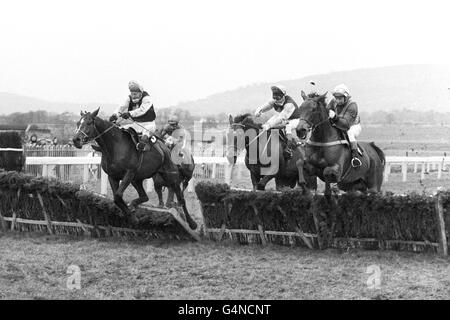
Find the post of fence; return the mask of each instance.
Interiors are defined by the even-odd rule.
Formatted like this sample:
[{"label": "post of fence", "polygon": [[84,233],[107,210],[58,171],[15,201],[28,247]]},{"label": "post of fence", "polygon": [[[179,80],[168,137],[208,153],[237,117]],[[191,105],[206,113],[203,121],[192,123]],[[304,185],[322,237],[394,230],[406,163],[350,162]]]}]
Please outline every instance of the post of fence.
[{"label": "post of fence", "polygon": [[211,177],[211,179],[215,179],[216,177],[217,164],[215,163],[213,163],[212,166],[212,171],[210,179]]},{"label": "post of fence", "polygon": [[390,163],[386,163],[385,169],[384,172],[384,181],[387,182],[388,182],[388,177],[390,173],[391,167]]},{"label": "post of fence", "polygon": [[83,183],[87,183],[89,180],[89,166],[88,164],[84,164],[83,167]]},{"label": "post of fence", "polygon": [[225,164],[225,183],[229,185],[231,185],[231,180],[232,170],[234,165],[230,164]]},{"label": "post of fence", "polygon": [[418,165],[418,163],[416,162],[414,162],[414,173],[417,173]]},{"label": "post of fence", "polygon": [[442,163],[438,163],[438,170],[437,179],[441,179],[442,175]]},{"label": "post of fence", "polygon": [[48,165],[44,164],[42,167],[42,177],[48,177]]},{"label": "post of fence", "polygon": [[444,216],[443,201],[441,192],[438,191],[438,192],[436,196],[436,204],[437,226],[438,232],[439,246],[440,252],[442,255],[447,256],[448,254],[448,248],[447,243],[446,232]]},{"label": "post of fence", "polygon": [[108,176],[101,168],[101,189],[100,193],[104,195],[107,195],[107,190]]},{"label": "post of fence", "polygon": [[421,168],[421,175],[420,179],[423,180],[425,179],[425,171],[426,167],[425,169],[426,164],[427,163],[423,162]]},{"label": "post of fence", "polygon": [[402,181],[405,182],[407,181],[407,162],[402,162]]}]

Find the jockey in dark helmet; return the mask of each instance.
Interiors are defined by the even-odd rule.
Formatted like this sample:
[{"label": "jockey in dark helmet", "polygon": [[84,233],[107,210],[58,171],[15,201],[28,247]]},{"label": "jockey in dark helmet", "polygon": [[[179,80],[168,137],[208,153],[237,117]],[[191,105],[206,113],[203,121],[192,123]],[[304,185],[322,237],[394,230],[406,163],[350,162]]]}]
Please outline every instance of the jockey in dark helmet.
[{"label": "jockey in dark helmet", "polygon": [[[286,124],[286,133],[288,140],[292,141],[297,146],[301,144],[301,143],[297,135],[296,129],[299,123],[299,111],[298,106],[291,96],[286,94],[286,89],[280,85],[275,85],[271,87],[273,99],[263,106],[258,108],[255,113],[255,116],[260,116],[264,112],[274,109],[277,113],[270,118],[267,122],[263,124],[263,130],[269,130],[272,128],[281,124]],[[292,156],[292,150],[287,150],[289,157]]]},{"label": "jockey in dark helmet", "polygon": [[130,93],[126,100],[114,113],[110,118],[110,121],[113,122],[117,120],[119,116],[125,119],[132,118],[133,122],[123,125],[124,128],[132,127],[136,132],[142,134],[139,142],[137,145],[137,150],[143,151],[151,135],[153,135],[156,129],[155,121],[156,115],[154,109],[152,100],[147,92],[143,90],[143,87],[135,81],[130,81],[128,85]]},{"label": "jockey in dark helmet", "polygon": [[334,98],[329,103],[327,107],[329,111],[329,117],[332,125],[339,129],[347,132],[350,141],[352,156],[352,166],[354,167],[361,166],[361,162],[358,158],[358,147],[356,138],[361,132],[360,118],[358,114],[358,107],[356,102],[352,101],[349,90],[346,85],[340,84],[334,88],[333,93]]}]

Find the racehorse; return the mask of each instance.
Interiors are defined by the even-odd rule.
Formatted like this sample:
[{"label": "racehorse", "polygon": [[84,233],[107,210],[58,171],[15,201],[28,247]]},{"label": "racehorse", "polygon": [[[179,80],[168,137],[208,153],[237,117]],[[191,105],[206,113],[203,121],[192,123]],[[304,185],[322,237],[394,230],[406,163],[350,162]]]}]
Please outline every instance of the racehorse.
[{"label": "racehorse", "polygon": [[[163,142],[153,136],[150,140],[152,144],[150,150],[142,152],[136,150],[131,134],[121,129],[115,124],[98,117],[99,108],[91,113],[81,113],[81,118],[77,123],[77,129],[73,139],[75,147],[80,148],[85,144],[95,141],[97,143],[102,154],[101,163],[102,169],[108,174],[108,178],[113,192],[114,202],[124,213],[129,215],[134,220],[136,220],[134,214],[136,207],[140,204],[149,200],[149,199],[143,187],[143,180],[154,177],[157,173],[160,175],[168,186],[173,189],[177,197],[178,202],[182,207],[189,225],[191,229],[196,229],[197,225],[188,212],[183,194],[180,187],[180,180],[177,167],[173,162],[171,158],[170,152]],[[133,200],[130,204],[130,209],[123,200],[123,193],[131,183],[138,193],[139,198]],[[159,148],[155,147],[158,143]]]},{"label": "racehorse", "polygon": [[[298,148],[294,148],[292,158],[287,160],[284,156],[284,151],[287,145],[287,140],[281,129],[278,132],[271,130],[264,132],[261,124],[255,123],[251,114],[247,113],[233,118],[230,114],[229,119],[232,136],[228,138],[228,152],[227,157],[231,163],[235,163],[238,147],[237,138],[237,129],[243,130],[246,153],[245,160],[245,164],[250,172],[252,184],[254,190],[264,190],[267,183],[275,177],[276,189],[280,190],[285,187],[294,188],[298,183],[304,192],[311,189],[317,189],[317,181],[315,176],[304,176],[303,164],[304,165],[302,152]],[[260,157],[266,150],[267,149],[267,153],[278,158],[278,168],[273,174],[263,175],[261,170],[268,167],[267,163],[263,163]],[[278,134],[280,138],[275,140],[277,144],[273,144],[270,140],[271,134]],[[267,142],[263,148],[260,142],[261,137]],[[250,130],[256,133],[256,137],[250,138]],[[251,148],[255,148],[257,154],[252,155]]]},{"label": "racehorse", "polygon": [[338,188],[344,191],[362,191],[379,192],[381,188],[385,163],[385,156],[382,150],[373,143],[358,142],[358,146],[362,152],[361,160],[363,165],[354,168],[351,164],[351,153],[348,142],[342,132],[331,124],[328,118],[328,111],[326,107],[326,93],[322,95],[312,94],[307,97],[302,90],[302,96],[304,100],[300,107],[300,121],[297,129],[301,136],[305,136],[309,131],[310,137],[306,144],[305,170],[310,174],[316,175],[326,183],[325,194],[331,195],[330,183],[337,183]]}]

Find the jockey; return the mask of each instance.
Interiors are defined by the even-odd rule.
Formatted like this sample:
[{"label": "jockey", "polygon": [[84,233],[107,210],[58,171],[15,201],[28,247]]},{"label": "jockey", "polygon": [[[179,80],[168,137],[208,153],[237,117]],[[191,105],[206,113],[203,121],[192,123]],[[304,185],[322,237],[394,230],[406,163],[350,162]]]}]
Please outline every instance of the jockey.
[{"label": "jockey", "polygon": [[[179,120],[177,115],[173,114],[169,116],[168,123],[163,128],[161,132],[161,137],[165,140],[167,145],[171,148],[173,148],[177,143],[182,142],[184,143],[184,138],[185,138],[183,133],[184,131],[183,127],[179,124]],[[179,137],[173,137],[172,135],[176,130],[180,130],[179,133],[182,133],[177,135]]]},{"label": "jockey", "polygon": [[117,120],[119,116],[125,119],[131,118],[132,123],[128,123],[123,126],[126,129],[131,127],[138,133],[142,134],[139,142],[136,146],[139,151],[143,151],[151,135],[153,135],[156,129],[155,121],[156,115],[154,109],[152,100],[149,95],[137,81],[130,81],[128,85],[130,92],[130,94],[126,100],[114,113],[110,118],[110,121],[113,122]]},{"label": "jockey", "polygon": [[340,84],[334,88],[333,93],[334,98],[329,103],[327,107],[329,111],[329,118],[333,126],[337,127],[339,129],[347,132],[350,142],[352,157],[352,166],[355,167],[363,165],[358,158],[358,147],[356,138],[361,132],[360,118],[358,114],[358,107],[356,102],[352,101],[349,90],[346,85]]},{"label": "jockey", "polygon": [[[293,141],[297,147],[301,142],[297,135],[296,129],[299,123],[299,111],[298,106],[291,96],[286,94],[286,89],[280,85],[275,85],[271,87],[273,99],[263,106],[258,108],[255,113],[256,118],[263,113],[272,109],[273,108],[277,113],[273,116],[265,123],[262,125],[263,129],[267,131],[276,126],[286,124],[286,133],[288,140]],[[289,157],[292,151],[288,149]]]}]

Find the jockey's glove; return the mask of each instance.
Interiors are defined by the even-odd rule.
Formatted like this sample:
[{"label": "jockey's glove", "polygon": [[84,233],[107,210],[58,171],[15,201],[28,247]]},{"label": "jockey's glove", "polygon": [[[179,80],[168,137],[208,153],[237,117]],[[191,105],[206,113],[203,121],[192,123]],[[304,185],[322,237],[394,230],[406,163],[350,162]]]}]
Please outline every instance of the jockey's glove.
[{"label": "jockey's glove", "polygon": [[131,117],[131,116],[129,112],[125,112],[121,114],[121,116],[123,119],[127,119]]},{"label": "jockey's glove", "polygon": [[114,122],[118,120],[118,118],[116,114],[113,114],[109,119],[110,122]]},{"label": "jockey's glove", "polygon": [[329,117],[330,119],[334,119],[336,116],[336,114],[334,110],[329,110]]},{"label": "jockey's glove", "polygon": [[270,130],[271,126],[268,124],[266,123],[262,125],[262,129],[265,131],[266,131]]},{"label": "jockey's glove", "polygon": [[258,109],[256,110],[254,115],[256,116],[254,117],[258,117],[261,116],[262,112],[260,109]]}]

